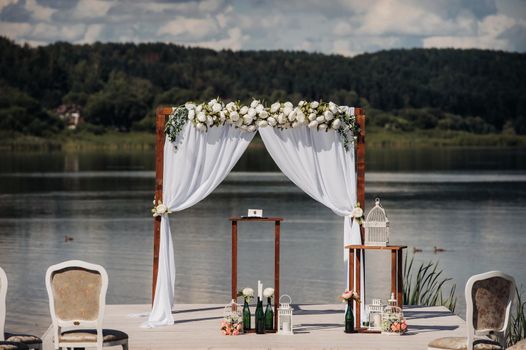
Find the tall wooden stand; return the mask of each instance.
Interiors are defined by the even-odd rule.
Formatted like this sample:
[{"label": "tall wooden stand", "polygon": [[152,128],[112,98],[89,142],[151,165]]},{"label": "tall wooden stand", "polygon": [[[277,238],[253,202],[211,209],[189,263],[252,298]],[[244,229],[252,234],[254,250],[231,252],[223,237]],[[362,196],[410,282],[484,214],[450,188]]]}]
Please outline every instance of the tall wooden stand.
[{"label": "tall wooden stand", "polygon": [[[390,251],[391,255],[391,292],[396,296],[398,305],[401,309],[403,305],[403,280],[402,255],[403,249],[407,248],[407,246],[376,246],[354,245],[349,245],[344,248],[349,249],[349,288],[356,291],[359,296],[361,289],[360,274],[361,254],[356,254],[356,285],[355,283],[354,272],[355,266],[354,259],[356,251],[375,250]],[[360,307],[356,307],[356,324],[355,328],[359,332],[367,330],[362,328],[360,322]]]},{"label": "tall wooden stand", "polygon": [[237,260],[237,253],[238,231],[237,233],[238,222],[274,222],[275,245],[274,256],[274,331],[277,331],[278,327],[278,311],[280,291],[280,228],[283,218],[279,217],[257,218],[253,218],[231,217],[230,219],[232,227],[232,259],[231,274],[232,272],[231,281],[231,293],[232,299],[237,300],[237,295],[238,291],[237,286],[237,269],[238,265]]}]

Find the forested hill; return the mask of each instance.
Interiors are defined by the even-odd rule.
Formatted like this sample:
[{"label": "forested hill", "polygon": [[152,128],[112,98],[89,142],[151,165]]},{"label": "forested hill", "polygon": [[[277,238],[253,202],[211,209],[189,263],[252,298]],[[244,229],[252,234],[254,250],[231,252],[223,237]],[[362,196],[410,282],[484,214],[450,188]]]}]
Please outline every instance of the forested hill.
[{"label": "forested hill", "polygon": [[348,58],[342,56],[300,52],[268,51],[217,51],[166,44],[110,44],[76,45],[61,43],[35,48],[18,45],[0,36],[0,129],[36,134],[58,130],[64,126],[52,115],[60,104],[76,104],[81,106],[84,117],[91,124],[123,130],[151,128],[154,106],[165,103],[180,104],[187,100],[206,100],[217,96],[245,101],[255,97],[268,101],[281,100],[320,99],[369,108],[370,122],[385,127],[463,129],[476,132],[500,131],[503,127],[526,134],[526,54],[476,50],[430,49],[390,50]]}]

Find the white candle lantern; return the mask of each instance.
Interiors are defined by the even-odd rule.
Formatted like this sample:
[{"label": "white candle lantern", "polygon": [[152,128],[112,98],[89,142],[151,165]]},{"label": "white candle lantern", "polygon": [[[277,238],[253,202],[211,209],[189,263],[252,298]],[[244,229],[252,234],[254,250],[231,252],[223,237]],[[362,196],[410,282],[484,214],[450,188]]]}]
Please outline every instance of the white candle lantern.
[{"label": "white candle lantern", "polygon": [[[286,295],[282,295],[279,300],[280,305],[278,309],[278,335],[293,335],[293,312],[290,304],[292,301],[290,296]],[[288,299],[288,303],[283,301]]]},{"label": "white candle lantern", "polygon": [[382,304],[381,299],[372,299],[372,303],[365,306],[368,314],[368,329],[372,331],[381,331],[381,320],[384,307]]}]

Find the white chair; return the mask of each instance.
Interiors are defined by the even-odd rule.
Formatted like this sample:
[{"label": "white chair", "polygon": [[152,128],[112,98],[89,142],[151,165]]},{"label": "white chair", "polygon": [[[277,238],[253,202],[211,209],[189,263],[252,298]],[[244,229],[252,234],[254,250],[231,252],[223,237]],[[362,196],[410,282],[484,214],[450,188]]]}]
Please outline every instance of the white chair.
[{"label": "white chair", "polygon": [[428,349],[433,350],[437,349],[444,350],[489,350],[506,349],[506,344],[505,335],[509,320],[511,307],[515,298],[515,281],[513,277],[498,271],[492,271],[472,276],[468,281],[465,288],[467,337],[448,337],[436,339],[428,344]]},{"label": "white chair", "polygon": [[8,286],[8,280],[5,272],[0,266],[0,350],[5,349],[31,349],[38,350],[42,349],[42,340],[37,336],[26,334],[16,334],[5,332],[6,304],[6,298]]},{"label": "white chair", "polygon": [[128,350],[128,335],[121,331],[102,328],[105,306],[105,300],[108,284],[108,276],[103,266],[76,260],[71,260],[49,267],[46,274],[46,286],[48,294],[52,321],[54,349],[65,348],[96,348],[102,350],[103,346],[122,346],[123,350]]}]

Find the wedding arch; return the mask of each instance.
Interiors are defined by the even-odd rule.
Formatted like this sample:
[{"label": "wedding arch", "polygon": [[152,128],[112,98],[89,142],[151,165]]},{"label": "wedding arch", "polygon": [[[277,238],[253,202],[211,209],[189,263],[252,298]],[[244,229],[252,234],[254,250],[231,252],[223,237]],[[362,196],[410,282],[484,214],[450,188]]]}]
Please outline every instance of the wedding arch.
[{"label": "wedding arch", "polygon": [[[156,113],[156,172],[154,210],[153,276],[152,287],[152,310],[144,327],[154,327],[174,324],[172,310],[174,298],[175,276],[176,267],[168,214],[189,208],[208,196],[225,178],[245,151],[255,134],[259,132],[266,148],[280,169],[289,179],[310,196],[344,218],[344,245],[363,243],[364,233],[357,220],[365,201],[365,116],[362,109],[315,101],[310,102],[302,101],[295,107],[289,102],[276,102],[267,108],[257,99],[248,106],[241,106],[239,102],[224,103],[217,98],[209,102],[200,104],[189,103],[178,107],[158,107]],[[364,279],[363,271],[349,271],[348,254],[344,252],[347,287],[351,284],[350,278]],[[354,307],[358,320],[364,311]]]}]

